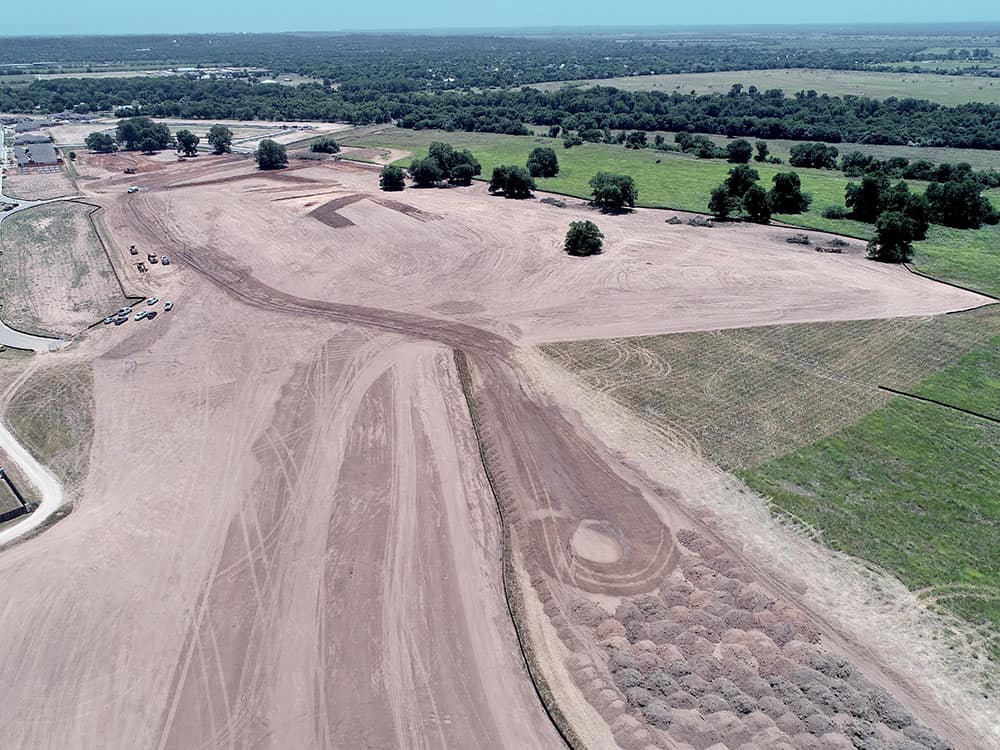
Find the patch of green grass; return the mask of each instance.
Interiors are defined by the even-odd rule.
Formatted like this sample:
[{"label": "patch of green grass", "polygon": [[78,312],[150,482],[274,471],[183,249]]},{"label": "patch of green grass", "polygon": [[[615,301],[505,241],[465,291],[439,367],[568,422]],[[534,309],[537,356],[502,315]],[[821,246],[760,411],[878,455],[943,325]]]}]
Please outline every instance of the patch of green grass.
[{"label": "patch of green grass", "polygon": [[1000,418],[1000,336],[994,336],[989,343],[971,352],[943,374],[936,375],[921,382],[913,391],[917,394],[978,413]]},{"label": "patch of green grass", "polygon": [[[1000,103],[1000,81],[972,76],[925,74],[907,72],[794,69],[748,70],[633,76],[606,79],[535,84],[535,89],[556,90],[564,86],[610,86],[629,91],[658,91],[666,93],[688,93],[695,91],[700,94],[727,93],[734,84],[743,84],[744,89],[753,85],[762,91],[779,88],[788,96],[805,89],[835,96],[851,95],[882,99],[890,97],[927,99],[950,107],[971,102]],[[951,62],[941,62],[939,67],[947,67]]]},{"label": "patch of green grass", "polygon": [[[923,590],[928,601],[994,633],[1000,628],[1000,460],[1000,425],[946,408],[900,397],[827,439],[739,474],[752,488],[772,498],[775,508],[815,527],[833,548],[875,563],[899,577],[910,589]],[[953,398],[975,386],[970,379],[985,356],[996,373],[996,338],[991,347],[921,385],[917,390]],[[1000,644],[993,652],[1000,659]]]}]

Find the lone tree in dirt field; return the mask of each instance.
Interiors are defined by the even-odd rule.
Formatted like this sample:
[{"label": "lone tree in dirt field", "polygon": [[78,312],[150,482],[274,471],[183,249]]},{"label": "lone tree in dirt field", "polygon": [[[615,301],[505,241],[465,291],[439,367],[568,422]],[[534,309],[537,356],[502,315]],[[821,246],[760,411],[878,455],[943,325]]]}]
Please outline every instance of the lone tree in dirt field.
[{"label": "lone tree in dirt field", "polygon": [[265,139],[260,142],[256,151],[255,156],[259,169],[268,170],[284,168],[288,162],[286,151],[284,146],[270,139]]},{"label": "lone tree in dirt field", "polygon": [[565,240],[564,247],[567,253],[574,256],[588,256],[598,254],[602,251],[604,236],[596,225],[590,221],[583,221],[579,222],[571,222]]},{"label": "lone tree in dirt field", "polygon": [[912,256],[912,243],[914,236],[914,222],[908,217],[898,211],[885,211],[877,217],[875,238],[868,244],[868,257],[882,262],[901,263],[909,261]]},{"label": "lone tree in dirt field", "polygon": [[518,165],[502,166],[494,168],[489,187],[489,192],[494,193],[502,192],[507,198],[521,199],[530,197],[535,187],[535,182],[526,168]]},{"label": "lone tree in dirt field", "polygon": [[409,169],[410,174],[414,182],[417,187],[430,187],[435,185],[444,178],[444,173],[434,158],[426,158],[413,161]]},{"label": "lone tree in dirt field", "polygon": [[201,139],[189,130],[183,129],[175,132],[175,137],[178,151],[182,151],[187,156],[194,156],[197,152],[197,147]]},{"label": "lone tree in dirt field", "polygon": [[382,170],[380,176],[380,188],[384,191],[400,191],[404,189],[405,185],[405,172],[398,166],[387,165]]},{"label": "lone tree in dirt field", "polygon": [[545,178],[557,176],[559,170],[559,166],[557,157],[555,152],[552,148],[544,147],[536,147],[530,153],[527,160],[527,167],[532,177],[541,177]]},{"label": "lone tree in dirt field", "polygon": [[589,182],[592,192],[593,203],[605,211],[621,211],[627,206],[633,208],[638,197],[638,191],[632,176],[615,174],[606,172],[598,172]]},{"label": "lone tree in dirt field", "polygon": [[213,153],[218,155],[230,152],[232,143],[232,131],[227,127],[220,125],[214,125],[209,131],[207,137],[207,141],[213,148]]}]

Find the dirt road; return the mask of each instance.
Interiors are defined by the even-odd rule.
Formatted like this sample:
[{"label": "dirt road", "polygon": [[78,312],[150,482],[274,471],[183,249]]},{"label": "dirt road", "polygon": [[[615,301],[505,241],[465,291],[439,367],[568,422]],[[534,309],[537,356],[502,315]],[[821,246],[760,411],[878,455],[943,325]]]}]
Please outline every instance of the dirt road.
[{"label": "dirt road", "polygon": [[[151,171],[139,195],[124,196],[116,174],[87,183],[120,247],[110,249],[126,269],[128,243],[171,255],[176,263],[128,283],[178,301],[175,310],[152,321],[99,330],[82,344],[94,356],[96,415],[92,467],[74,513],[41,536],[0,554],[0,577],[10,583],[0,614],[4,741],[19,747],[468,747],[553,748],[561,745],[528,680],[501,593],[496,509],[452,359],[453,347],[468,353],[486,448],[513,526],[517,559],[530,580],[525,603],[538,599],[553,638],[541,669],[555,673],[590,659],[587,684],[560,683],[557,698],[580,694],[609,721],[602,731],[623,746],[675,747],[680,738],[702,749],[726,730],[671,732],[642,724],[612,682],[601,636],[577,617],[580,599],[614,608],[630,597],[655,593],[692,566],[691,531],[715,534],[685,507],[682,490],[650,480],[605,446],[566,405],[544,391],[526,367],[519,346],[556,335],[591,336],[635,326],[643,330],[724,323],[723,308],[755,299],[727,319],[840,318],[854,301],[866,315],[930,312],[976,305],[976,296],[870,266],[859,259],[800,254],[767,234],[746,234],[760,258],[734,269],[724,241],[711,238],[697,263],[720,262],[715,270],[696,270],[685,246],[695,235],[667,235],[652,213],[609,219],[609,235],[631,244],[589,266],[559,255],[558,240],[567,220],[585,211],[498,201],[474,191],[410,191],[390,206],[369,199],[343,204],[353,225],[338,228],[305,216],[318,202],[370,189],[376,173],[346,164],[257,175],[235,157]],[[924,723],[958,746],[974,747],[978,729],[946,711],[898,665],[841,631],[825,613],[806,611],[798,618]],[[789,611],[797,592],[750,564],[740,573]],[[668,280],[675,261],[704,286],[681,295]],[[766,730],[800,748],[813,741],[770,724]],[[807,294],[795,287],[800,277],[813,280]]]}]

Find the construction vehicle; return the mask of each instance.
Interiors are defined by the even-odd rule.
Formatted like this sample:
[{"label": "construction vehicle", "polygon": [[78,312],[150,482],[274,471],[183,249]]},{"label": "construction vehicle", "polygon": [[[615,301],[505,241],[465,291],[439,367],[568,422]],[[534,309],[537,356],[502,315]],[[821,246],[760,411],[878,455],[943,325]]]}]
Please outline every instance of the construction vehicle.
[{"label": "construction vehicle", "polygon": [[130,194],[134,194],[139,192],[139,188],[137,186],[133,186],[128,188],[127,193]]},{"label": "construction vehicle", "polygon": [[135,245],[131,245],[129,248],[129,251],[131,255],[138,255],[138,251]]},{"label": "construction vehicle", "polygon": [[162,265],[167,266],[165,265],[170,265],[171,263],[169,256],[166,255],[162,256],[161,261]]},{"label": "construction vehicle", "polygon": [[140,274],[145,273],[149,270],[148,269],[145,263],[146,262],[141,262],[141,261],[137,263],[137,270],[138,270]]},{"label": "construction vehicle", "polygon": [[151,264],[156,264],[159,262],[158,257],[156,253],[147,253],[147,261]]},{"label": "construction vehicle", "polygon": [[132,167],[128,167],[123,170],[124,174],[128,174],[132,175],[136,173],[136,169]]}]

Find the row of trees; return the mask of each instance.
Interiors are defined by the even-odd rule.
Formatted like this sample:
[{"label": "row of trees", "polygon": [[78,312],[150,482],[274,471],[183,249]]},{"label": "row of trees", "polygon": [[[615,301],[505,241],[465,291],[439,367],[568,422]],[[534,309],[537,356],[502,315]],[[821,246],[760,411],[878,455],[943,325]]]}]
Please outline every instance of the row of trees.
[{"label": "row of trees", "polygon": [[744,163],[731,168],[725,181],[712,191],[709,202],[709,211],[718,218],[727,218],[734,215],[741,215],[750,221],[758,223],[769,223],[772,213],[796,214],[805,211],[811,203],[811,197],[802,191],[799,175],[793,172],[779,173],[772,177],[772,189],[766,190],[758,184],[760,177],[757,171]]},{"label": "row of trees", "polygon": [[[176,146],[177,150],[188,156],[196,155],[201,138],[187,129],[182,129],[171,135],[169,128],[165,124],[154,122],[151,118],[143,116],[134,116],[119,121],[113,135],[103,132],[95,132],[88,135],[85,140],[85,144],[89,150],[98,153],[112,153],[120,149],[128,151],[140,151],[144,153],[152,153]],[[213,125],[206,138],[216,154],[228,153],[231,149],[232,133],[230,129],[221,125]]]},{"label": "row of trees", "polygon": [[781,138],[832,143],[845,141],[1000,149],[1000,105],[974,103],[948,107],[923,100],[889,98],[881,101],[862,97],[814,95],[786,97],[778,90],[750,93],[749,89],[731,95],[625,91],[609,87],[571,88],[543,92],[533,88],[449,90],[429,94],[425,88],[399,85],[387,79],[372,87],[342,85],[337,89],[317,83],[294,87],[252,83],[242,80],[208,81],[174,78],[68,79],[37,81],[18,87],[0,87],[0,111],[59,112],[84,102],[93,112],[128,108],[128,114],[206,119],[266,119],[343,120],[358,124],[394,121],[402,127],[526,134],[525,122],[584,134],[592,130],[694,132],[765,139]]}]

